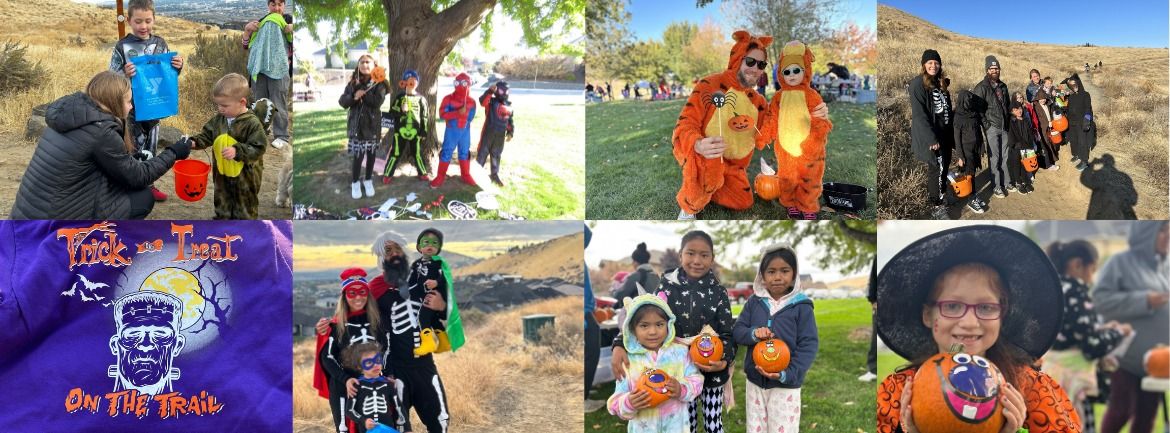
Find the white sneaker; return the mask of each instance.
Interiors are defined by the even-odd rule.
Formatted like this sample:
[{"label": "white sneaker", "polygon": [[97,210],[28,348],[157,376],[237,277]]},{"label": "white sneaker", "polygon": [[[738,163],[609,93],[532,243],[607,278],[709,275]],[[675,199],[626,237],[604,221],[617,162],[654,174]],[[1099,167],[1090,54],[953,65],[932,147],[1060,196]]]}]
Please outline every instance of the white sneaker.
[{"label": "white sneaker", "polygon": [[271,142],[271,146],[277,149],[281,149],[288,144],[288,142],[282,138],[276,138]]},{"label": "white sneaker", "polygon": [[680,209],[680,212],[677,219],[687,221],[691,220],[695,220],[695,215],[686,213],[685,211]]},{"label": "white sneaker", "polygon": [[351,197],[354,199],[358,199],[362,198],[361,183],[359,182],[352,182],[351,185]]},{"label": "white sneaker", "polygon": [[866,382],[870,382],[876,379],[877,375],[871,372],[868,372],[858,377],[858,380],[861,381]]},{"label": "white sneaker", "polygon": [[363,188],[365,192],[365,196],[371,198],[375,196],[374,184],[371,179],[367,179],[362,182]]},{"label": "white sneaker", "polygon": [[1060,166],[1056,164],[1052,164],[1048,169],[1048,170],[1055,171],[1059,170]]}]

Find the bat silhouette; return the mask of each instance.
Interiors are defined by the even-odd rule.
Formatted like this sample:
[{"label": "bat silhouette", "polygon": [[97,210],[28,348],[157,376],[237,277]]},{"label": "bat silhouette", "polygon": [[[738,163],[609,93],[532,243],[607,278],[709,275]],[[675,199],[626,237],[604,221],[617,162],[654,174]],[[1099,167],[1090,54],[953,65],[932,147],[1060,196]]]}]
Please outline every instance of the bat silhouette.
[{"label": "bat silhouette", "polygon": [[78,292],[77,281],[72,285],[68,291],[63,291],[60,295],[73,297],[76,293],[81,298],[83,302],[92,301],[100,301],[106,298],[98,294],[95,290],[105,287],[109,287],[108,284],[98,282],[98,283],[90,282],[84,275],[78,274],[77,275],[84,286]]}]

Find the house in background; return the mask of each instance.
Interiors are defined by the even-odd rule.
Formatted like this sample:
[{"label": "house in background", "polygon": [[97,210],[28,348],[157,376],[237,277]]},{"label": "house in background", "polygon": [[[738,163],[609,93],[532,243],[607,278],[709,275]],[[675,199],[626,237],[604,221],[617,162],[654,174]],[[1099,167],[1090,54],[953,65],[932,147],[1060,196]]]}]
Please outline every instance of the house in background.
[{"label": "house in background", "polygon": [[323,48],[311,54],[311,61],[315,69],[324,69],[328,66],[334,69],[351,69],[355,67],[358,59],[364,54],[372,54],[383,64],[388,55],[388,51],[385,45],[378,45],[371,53],[368,42],[364,41],[354,46],[348,47],[343,61],[341,53],[331,52],[329,48]]}]

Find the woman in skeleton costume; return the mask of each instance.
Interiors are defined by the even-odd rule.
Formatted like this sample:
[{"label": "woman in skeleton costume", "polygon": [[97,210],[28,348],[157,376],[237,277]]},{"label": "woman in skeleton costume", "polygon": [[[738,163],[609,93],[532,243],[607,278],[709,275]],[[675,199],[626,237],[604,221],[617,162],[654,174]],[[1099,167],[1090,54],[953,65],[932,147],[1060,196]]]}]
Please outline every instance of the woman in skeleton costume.
[{"label": "woman in skeleton costume", "polygon": [[[333,317],[326,325],[324,332],[319,332],[317,364],[313,385],[320,391],[321,395],[329,399],[333,420],[338,432],[348,432],[353,430],[346,425],[344,411],[349,405],[345,400],[356,394],[356,383],[362,372],[345,364],[342,359],[342,353],[348,346],[366,343],[377,343],[387,348],[389,333],[385,332],[379,309],[376,305],[369,305],[373,300],[365,271],[359,268],[350,268],[341,273],[341,294]],[[354,392],[348,392],[347,387],[354,384]]]},{"label": "woman in skeleton costume", "polygon": [[[429,433],[447,433],[449,425],[449,416],[444,387],[431,354],[416,356],[415,349],[420,343],[420,315],[426,308],[439,317],[446,317],[447,295],[446,290],[433,290],[428,293],[419,283],[413,286],[407,283],[410,269],[403,246],[407,245],[405,239],[387,231],[376,239],[372,248],[384,273],[370,281],[371,294],[381,312],[387,319],[389,345],[385,374],[392,376],[402,384],[400,398],[403,418],[409,419],[409,412],[412,406]],[[410,430],[409,421],[402,431]]]}]

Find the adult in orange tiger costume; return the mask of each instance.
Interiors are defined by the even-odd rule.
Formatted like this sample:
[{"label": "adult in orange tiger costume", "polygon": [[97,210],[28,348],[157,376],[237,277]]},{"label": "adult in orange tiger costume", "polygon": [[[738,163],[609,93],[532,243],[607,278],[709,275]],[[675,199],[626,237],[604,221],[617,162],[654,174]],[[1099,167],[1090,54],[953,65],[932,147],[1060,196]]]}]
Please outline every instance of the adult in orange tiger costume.
[{"label": "adult in orange tiger costume", "polygon": [[[771,36],[754,36],[741,29],[733,34],[734,43],[726,70],[699,80],[682,110],[672,138],[674,156],[682,168],[682,183],[676,198],[680,208],[679,219],[691,219],[711,202],[736,210],[744,210],[752,206],[754,200],[746,171],[759,132],[761,113],[766,110],[767,100],[753,88],[767,67],[766,49],[772,42]],[[823,118],[827,116],[827,108],[822,105],[813,115]]]},{"label": "adult in orange tiger costume", "polygon": [[780,88],[779,95],[774,95],[762,122],[759,145],[774,141],[779,181],[779,201],[787,210],[790,219],[813,220],[817,218],[825,164],[827,138],[833,126],[827,118],[813,117],[813,113],[824,104],[818,92],[811,88],[811,66],[815,57],[807,45],[799,41],[790,41],[783,47],[778,65]]}]

